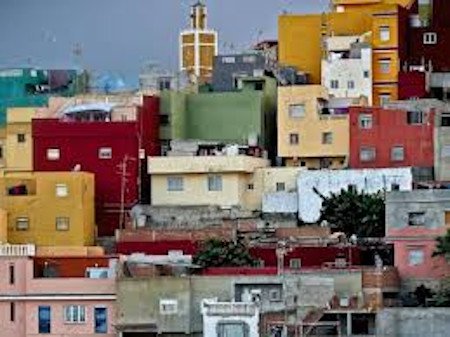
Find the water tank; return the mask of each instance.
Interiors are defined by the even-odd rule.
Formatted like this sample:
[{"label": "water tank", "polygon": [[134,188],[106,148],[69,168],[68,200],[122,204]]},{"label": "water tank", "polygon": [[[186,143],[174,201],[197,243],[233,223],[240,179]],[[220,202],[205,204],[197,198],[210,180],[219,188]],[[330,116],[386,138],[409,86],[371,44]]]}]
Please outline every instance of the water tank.
[{"label": "water tank", "polygon": [[418,14],[413,14],[411,15],[410,16],[410,27],[417,28],[422,27],[420,17]]}]

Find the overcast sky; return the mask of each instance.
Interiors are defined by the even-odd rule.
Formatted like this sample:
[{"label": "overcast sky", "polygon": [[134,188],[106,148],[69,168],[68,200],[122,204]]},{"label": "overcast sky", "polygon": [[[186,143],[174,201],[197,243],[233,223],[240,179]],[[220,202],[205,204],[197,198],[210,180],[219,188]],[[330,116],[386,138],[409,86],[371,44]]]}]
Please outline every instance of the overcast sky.
[{"label": "overcast sky", "polygon": [[[18,66],[29,64],[45,67],[69,67],[77,64],[73,54],[74,46],[78,44],[82,47],[82,64],[92,70],[116,72],[129,79],[137,76],[141,67],[145,62],[153,61],[168,69],[176,70],[178,63],[178,33],[188,25],[189,7],[195,0],[0,0],[0,66]],[[309,13],[325,10],[329,0],[206,0],[209,12],[209,26],[219,31],[219,50],[229,51],[228,45],[233,44],[238,51],[257,41],[260,30],[262,38],[277,38],[277,16],[284,10],[294,13]]]}]

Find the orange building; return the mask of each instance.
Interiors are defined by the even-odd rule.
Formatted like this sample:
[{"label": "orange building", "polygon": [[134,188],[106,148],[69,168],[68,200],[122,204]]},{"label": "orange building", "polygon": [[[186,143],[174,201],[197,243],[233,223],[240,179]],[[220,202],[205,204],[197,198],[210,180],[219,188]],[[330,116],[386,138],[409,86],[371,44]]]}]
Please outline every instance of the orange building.
[{"label": "orange building", "polygon": [[181,32],[180,37],[180,70],[186,72],[193,83],[202,83],[209,82],[212,76],[213,64],[214,56],[217,56],[218,44],[218,35],[216,31],[207,28],[207,8],[200,0],[196,4],[191,7],[190,24],[190,28]]}]

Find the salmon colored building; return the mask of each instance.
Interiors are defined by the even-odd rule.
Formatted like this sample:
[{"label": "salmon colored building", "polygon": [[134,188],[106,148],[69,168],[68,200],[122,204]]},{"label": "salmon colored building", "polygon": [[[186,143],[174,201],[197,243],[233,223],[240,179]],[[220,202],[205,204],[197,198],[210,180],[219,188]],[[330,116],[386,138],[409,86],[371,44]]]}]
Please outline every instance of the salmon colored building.
[{"label": "salmon colored building", "polygon": [[0,245],[0,275],[5,276],[0,279],[0,311],[1,337],[28,337],[40,335],[72,337],[79,336],[100,336],[111,337],[116,336],[114,325],[116,312],[115,305],[116,295],[113,268],[96,267],[95,258],[91,263],[84,261],[75,264],[73,260],[58,259],[60,264],[71,264],[77,272],[67,276],[63,271],[59,272],[57,266],[48,264],[41,269],[37,268],[33,256],[35,252],[34,245]]}]

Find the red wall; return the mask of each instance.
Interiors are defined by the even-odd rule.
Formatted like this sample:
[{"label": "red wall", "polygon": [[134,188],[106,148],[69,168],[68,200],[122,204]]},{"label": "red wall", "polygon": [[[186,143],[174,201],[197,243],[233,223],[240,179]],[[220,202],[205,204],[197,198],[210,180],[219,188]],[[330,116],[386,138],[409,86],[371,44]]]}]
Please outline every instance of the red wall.
[{"label": "red wall", "polygon": [[414,71],[416,72],[399,72],[399,83],[398,94],[400,100],[406,100],[412,98],[423,98],[427,97],[425,72],[420,72]]},{"label": "red wall", "polygon": [[58,273],[58,277],[85,277],[85,272],[88,267],[109,267],[109,258],[105,256],[106,257],[36,257],[33,259],[34,263],[34,273],[35,277],[42,277],[44,268],[46,263],[50,266],[56,268]]},{"label": "red wall", "polygon": [[179,240],[175,241],[166,241],[144,242],[118,242],[116,245],[117,253],[122,254],[129,255],[135,253],[143,253],[149,255],[166,255],[172,250],[181,250],[186,255],[193,255],[197,252],[198,248],[197,243],[187,240]]},{"label": "red wall", "polygon": [[[138,154],[139,148],[137,126],[137,122],[66,122],[55,119],[37,119],[32,121],[32,129],[34,146],[33,163],[34,171],[70,171],[78,164],[82,165],[80,170],[95,173],[95,181],[96,222],[98,227],[98,234],[101,236],[114,235],[114,230],[118,227],[121,189],[121,178],[119,166],[126,154],[135,160],[128,162],[128,181],[125,196],[125,203],[128,208],[138,200]],[[98,159],[98,150],[102,147],[112,147],[112,159]],[[56,161],[47,160],[47,148],[60,148],[60,159]]]},{"label": "red wall", "polygon": [[[434,113],[429,113],[426,124],[416,125],[407,125],[407,112],[402,110],[387,110],[380,108],[351,107],[349,112],[350,118],[350,168],[368,168],[401,167],[411,166],[418,167],[434,167],[434,147],[433,143]],[[360,152],[360,148],[365,146],[376,147],[376,160],[369,162],[361,162],[359,156]],[[373,125],[371,129],[360,129],[359,124],[359,113],[373,113]],[[405,157],[403,161],[391,161],[391,148],[397,145],[403,145],[405,149]]]}]

